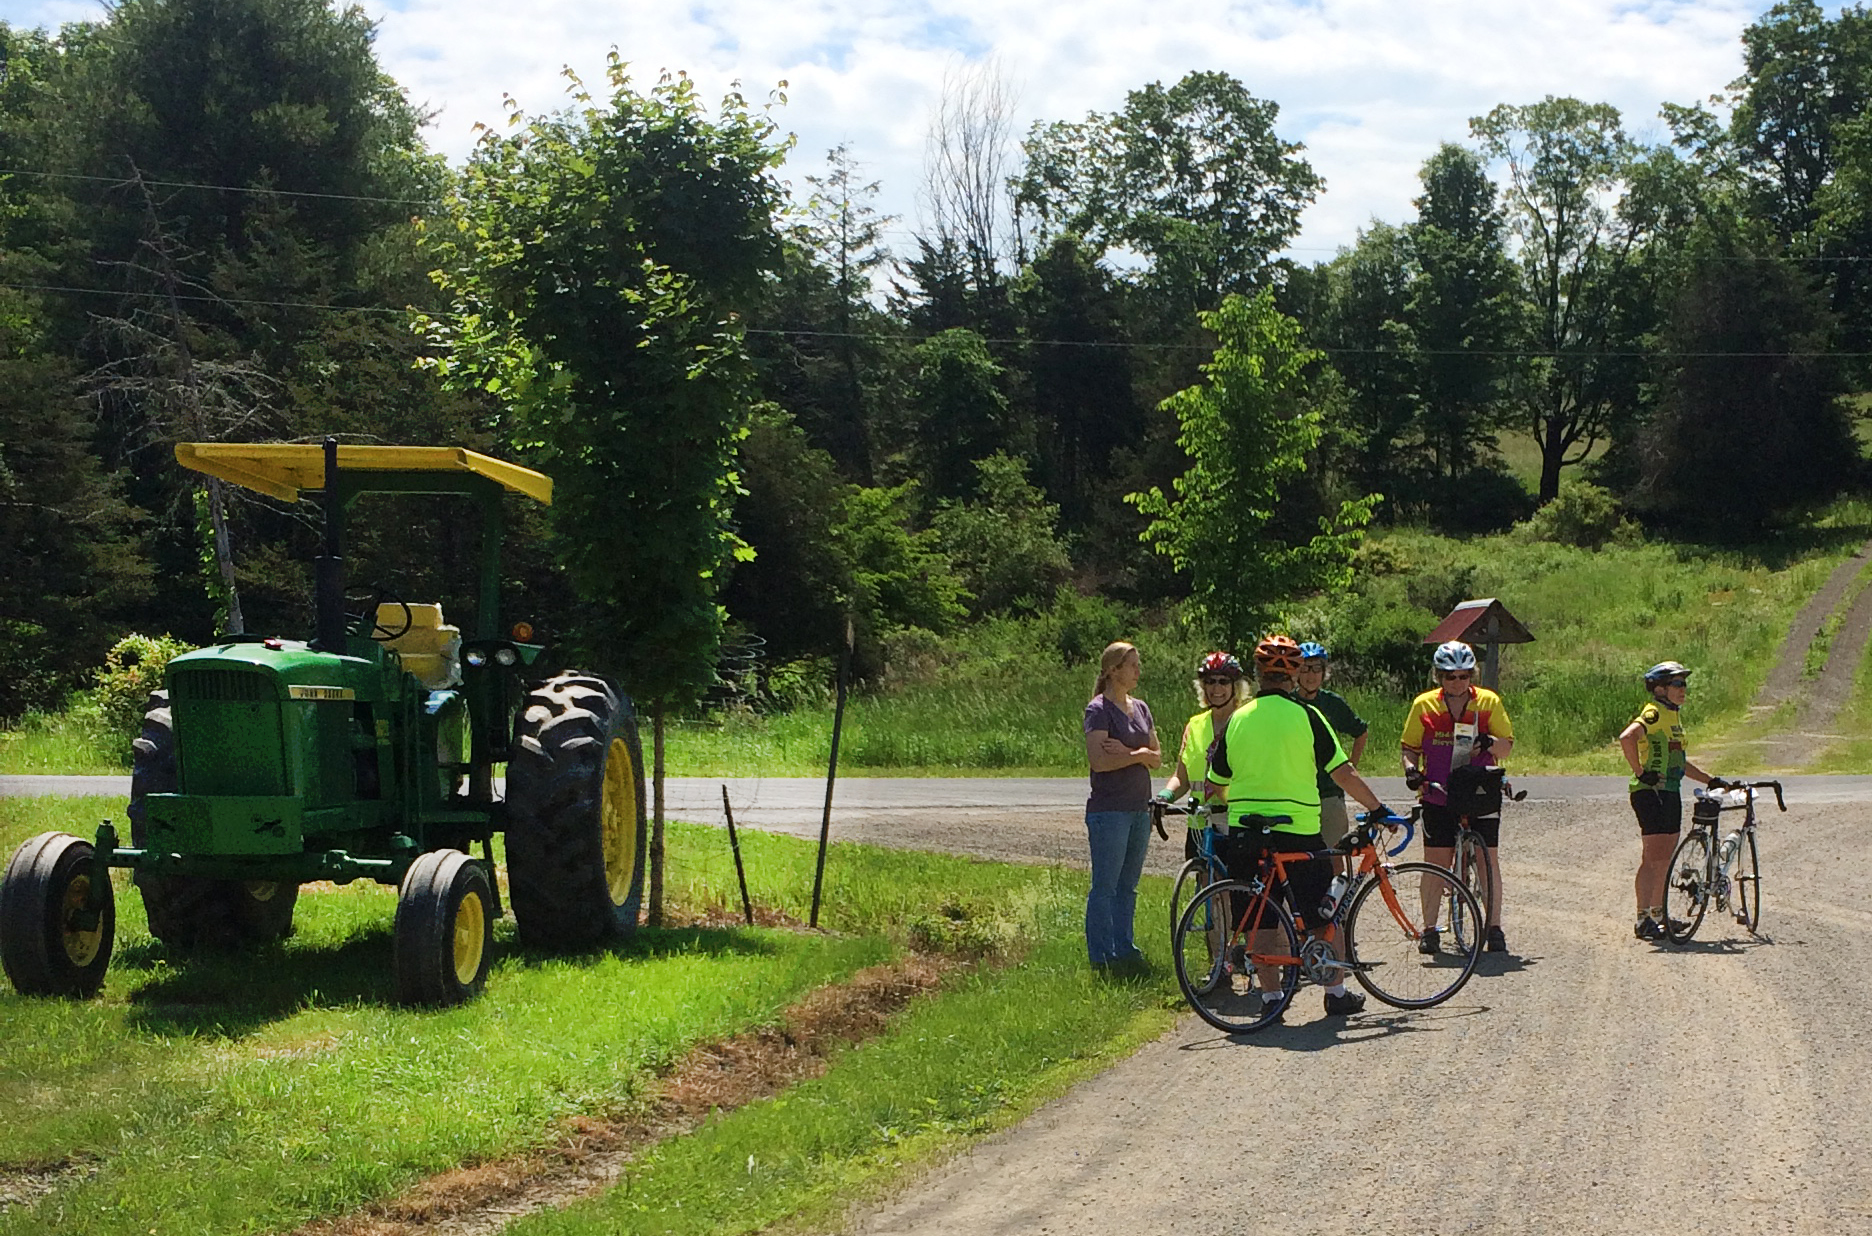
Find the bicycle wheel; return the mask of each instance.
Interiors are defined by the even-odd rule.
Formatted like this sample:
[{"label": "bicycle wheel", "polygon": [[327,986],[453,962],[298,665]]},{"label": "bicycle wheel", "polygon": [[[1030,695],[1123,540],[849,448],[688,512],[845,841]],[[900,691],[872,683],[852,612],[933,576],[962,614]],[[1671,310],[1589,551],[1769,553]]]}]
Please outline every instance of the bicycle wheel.
[{"label": "bicycle wheel", "polygon": [[1760,921],[1760,886],[1758,860],[1754,831],[1745,831],[1736,854],[1731,883],[1732,896],[1737,922],[1752,934],[1757,934]]},{"label": "bicycle wheel", "polygon": [[[1211,882],[1209,862],[1201,857],[1188,861],[1178,874],[1172,896],[1171,939],[1174,950],[1177,946],[1176,930],[1186,911],[1201,889]],[[1207,899],[1199,903],[1201,908],[1191,928],[1199,934],[1206,947],[1212,983],[1217,972],[1213,964],[1219,957],[1228,926],[1225,900]]]},{"label": "bicycle wheel", "polygon": [[1170,905],[1169,930],[1173,938],[1177,926],[1190,899],[1196,891],[1211,881],[1208,872],[1208,863],[1201,857],[1188,859],[1179,871],[1174,881]]},{"label": "bicycle wheel", "polygon": [[[1227,1033],[1249,1033],[1274,1022],[1292,999],[1300,974],[1298,937],[1287,909],[1270,899],[1265,912],[1275,922],[1264,930],[1273,934],[1264,953],[1241,924],[1257,895],[1247,883],[1224,879],[1199,890],[1186,909],[1173,937],[1173,955],[1178,983],[1187,1002],[1209,1024]],[[1213,918],[1225,924],[1220,947],[1213,956],[1205,924]],[[1266,992],[1279,992],[1281,1000],[1271,1006],[1262,999]],[[1274,973],[1265,980],[1255,962]]]},{"label": "bicycle wheel", "polygon": [[1449,923],[1452,936],[1460,951],[1467,951],[1472,943],[1479,942],[1484,936],[1490,894],[1489,871],[1486,859],[1486,846],[1478,835],[1467,829],[1458,834],[1455,858],[1455,870],[1459,883],[1468,889],[1481,913],[1481,917],[1471,917],[1464,902],[1459,899],[1452,904]]},{"label": "bicycle wheel", "polygon": [[1711,852],[1709,835],[1699,828],[1684,836],[1673,852],[1665,886],[1663,906],[1665,921],[1663,925],[1667,939],[1676,944],[1686,944],[1695,934],[1703,919],[1711,893],[1709,878]]},{"label": "bicycle wheel", "polygon": [[1481,954],[1481,932],[1472,930],[1467,939],[1457,940],[1452,929],[1447,946],[1426,954],[1420,948],[1426,920],[1424,905],[1427,896],[1439,924],[1480,923],[1484,920],[1472,894],[1447,869],[1428,863],[1408,863],[1379,868],[1379,876],[1365,883],[1347,913],[1346,947],[1353,975],[1362,987],[1383,1002],[1399,1008],[1427,1008],[1449,999],[1470,979]]}]

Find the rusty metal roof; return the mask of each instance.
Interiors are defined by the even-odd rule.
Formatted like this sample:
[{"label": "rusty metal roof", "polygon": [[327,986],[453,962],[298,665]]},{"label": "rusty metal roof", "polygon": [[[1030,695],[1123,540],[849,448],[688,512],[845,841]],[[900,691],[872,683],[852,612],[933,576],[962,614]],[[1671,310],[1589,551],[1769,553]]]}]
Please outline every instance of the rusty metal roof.
[{"label": "rusty metal roof", "polygon": [[1437,644],[1457,640],[1473,644],[1503,644],[1532,642],[1536,637],[1495,598],[1465,600],[1423,638],[1425,644]]}]

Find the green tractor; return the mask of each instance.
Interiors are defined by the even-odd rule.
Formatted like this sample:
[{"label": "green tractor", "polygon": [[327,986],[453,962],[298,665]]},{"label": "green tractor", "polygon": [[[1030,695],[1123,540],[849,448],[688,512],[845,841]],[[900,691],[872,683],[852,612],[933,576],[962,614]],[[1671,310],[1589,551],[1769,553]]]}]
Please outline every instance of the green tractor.
[{"label": "green tractor", "polygon": [[[605,678],[574,671],[537,675],[543,651],[525,622],[504,630],[497,610],[503,491],[551,503],[551,480],[541,474],[458,448],[341,446],[329,439],[321,445],[180,444],[176,456],[186,467],[292,502],[302,490],[322,490],[324,549],[315,574],[316,634],[308,641],[235,634],[170,662],[135,743],[128,847],[107,821],[93,841],[45,832],[19,847],[0,882],[0,963],[20,993],[87,997],[100,989],[111,953],[115,916],[110,868],[130,868],[155,937],[179,949],[272,941],[288,935],[301,884],[372,879],[399,888],[393,939],[397,998],[412,1004],[451,1004],[474,996],[486,983],[493,920],[503,913],[491,838],[504,833],[510,902],[523,944],[578,949],[636,929],[647,845],[641,750],[632,702]],[[341,552],[345,514],[361,493],[467,495],[482,519],[478,604],[471,639],[444,623],[438,604],[412,604],[383,590],[347,591]],[[506,764],[505,796],[496,796],[495,765]]]}]

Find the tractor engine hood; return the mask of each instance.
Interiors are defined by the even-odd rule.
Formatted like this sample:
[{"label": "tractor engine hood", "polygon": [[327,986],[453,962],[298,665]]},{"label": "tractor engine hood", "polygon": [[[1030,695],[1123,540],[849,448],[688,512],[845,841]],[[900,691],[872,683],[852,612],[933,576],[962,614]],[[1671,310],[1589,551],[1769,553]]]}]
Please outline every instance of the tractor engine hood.
[{"label": "tractor engine hood", "polygon": [[285,700],[375,700],[383,676],[380,667],[370,659],[315,651],[302,641],[276,639],[223,644],[178,656],[169,663],[168,674],[175,700],[239,698]]}]

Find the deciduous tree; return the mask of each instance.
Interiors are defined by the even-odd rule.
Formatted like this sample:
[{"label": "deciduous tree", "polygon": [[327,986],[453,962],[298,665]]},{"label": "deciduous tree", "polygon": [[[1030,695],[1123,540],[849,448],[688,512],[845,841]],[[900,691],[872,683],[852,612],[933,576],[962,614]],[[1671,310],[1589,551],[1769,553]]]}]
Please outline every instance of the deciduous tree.
[{"label": "deciduous tree", "polygon": [[772,121],[734,94],[711,116],[686,77],[666,77],[640,91],[614,52],[602,101],[580,91],[572,110],[532,118],[516,114],[511,134],[487,133],[469,161],[450,220],[430,232],[455,315],[431,320],[436,368],[451,382],[480,386],[504,399],[512,438],[556,478],[554,519],[560,559],[583,604],[578,637],[584,655],[650,705],[658,727],[657,829],[652,841],[652,913],[660,912],[662,712],[696,698],[712,679],[723,623],[718,589],[737,542],[728,523],[736,487],[734,451],[746,428],[754,388],[738,317],[781,253],[774,218],[781,192],[773,172],[784,152]]},{"label": "deciduous tree", "polygon": [[1321,434],[1321,415],[1302,401],[1305,370],[1319,355],[1303,346],[1299,324],[1276,310],[1271,291],[1249,297],[1231,296],[1201,320],[1219,341],[1213,358],[1204,368],[1206,384],[1181,391],[1166,403],[1182,428],[1178,441],[1191,463],[1168,495],[1156,488],[1130,498],[1151,521],[1142,538],[1192,576],[1195,600],[1219,637],[1235,646],[1251,646],[1284,600],[1345,582],[1360,530],[1369,522],[1376,497],[1345,502],[1306,540],[1290,540],[1269,534],[1285,491],[1299,479]]}]

